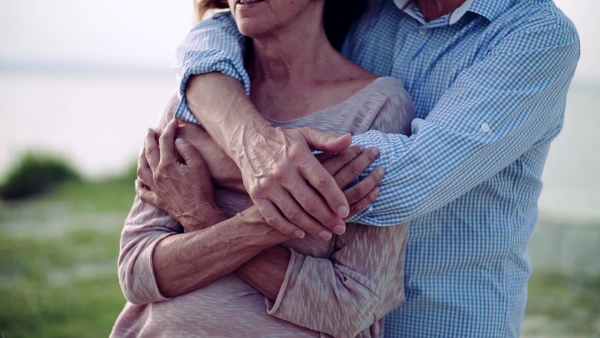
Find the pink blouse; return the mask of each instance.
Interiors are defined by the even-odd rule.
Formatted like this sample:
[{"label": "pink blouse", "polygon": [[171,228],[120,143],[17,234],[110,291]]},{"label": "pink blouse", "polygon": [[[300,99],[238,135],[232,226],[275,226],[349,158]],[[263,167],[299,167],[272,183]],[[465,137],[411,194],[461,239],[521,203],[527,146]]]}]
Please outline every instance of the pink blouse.
[{"label": "pink blouse", "polygon": [[[383,335],[382,317],[404,301],[404,262],[408,224],[386,227],[349,224],[345,233],[326,242],[318,238],[293,239],[281,245],[291,249],[291,257],[284,281],[274,303],[233,273],[227,275],[200,289],[178,297],[166,298],[160,294],[153,272],[152,253],[159,241],[166,237],[183,231],[182,226],[165,212],[142,202],[137,196],[122,233],[118,268],[121,286],[128,301],[113,328],[111,337],[352,337],[379,337]],[[386,77],[378,79],[344,102],[304,117],[284,122],[270,121],[274,124],[289,128],[308,126],[335,134],[359,134],[374,129],[390,133],[408,133],[407,126],[413,117],[412,104],[408,95],[397,79]],[[232,215],[251,206],[251,200],[245,195],[217,188],[216,199],[221,208]]]}]

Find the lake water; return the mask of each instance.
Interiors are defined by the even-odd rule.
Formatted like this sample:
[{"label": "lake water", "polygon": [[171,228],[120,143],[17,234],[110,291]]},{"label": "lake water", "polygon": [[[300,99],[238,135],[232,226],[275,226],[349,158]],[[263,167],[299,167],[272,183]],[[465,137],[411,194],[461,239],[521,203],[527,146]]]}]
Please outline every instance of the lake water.
[{"label": "lake water", "polygon": [[[40,149],[64,155],[88,176],[95,177],[119,172],[132,163],[139,151],[146,128],[155,125],[162,106],[177,85],[173,75],[162,73],[144,76],[133,74],[103,73],[97,72],[90,74],[84,72],[67,74],[53,73],[11,72],[0,72],[0,176],[20,153],[27,149]],[[547,163],[543,178],[545,186],[540,201],[540,211],[545,217],[569,220],[600,220],[600,133],[596,130],[600,124],[600,84],[573,83],[569,96],[564,130],[554,142]]]}]

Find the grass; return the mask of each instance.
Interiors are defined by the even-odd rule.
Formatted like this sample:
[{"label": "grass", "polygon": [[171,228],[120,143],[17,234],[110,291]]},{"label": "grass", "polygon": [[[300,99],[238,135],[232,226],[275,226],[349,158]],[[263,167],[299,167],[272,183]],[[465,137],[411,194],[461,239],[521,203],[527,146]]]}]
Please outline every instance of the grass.
[{"label": "grass", "polygon": [[14,337],[106,337],[125,301],[121,293],[115,271],[118,246],[118,232],[112,233],[78,230],[72,229],[61,238],[47,240],[33,237],[5,236],[0,237],[0,304],[0,333],[3,338]]},{"label": "grass", "polygon": [[[120,233],[123,221],[131,205],[135,172],[133,168],[123,175],[96,181],[79,180],[64,183],[45,195],[31,199],[0,203],[0,337],[106,337],[125,302],[118,283],[116,268]],[[536,272],[529,282],[529,296],[526,318],[543,318],[542,322],[528,333],[526,329],[522,337],[600,337],[600,277],[582,277]]]},{"label": "grass", "polygon": [[7,200],[13,200],[26,198],[44,193],[52,189],[63,182],[80,180],[80,176],[77,172],[67,161],[60,157],[53,155],[48,155],[30,151],[23,154],[14,166],[10,168],[6,177],[0,188],[0,198]]},{"label": "grass", "polygon": [[529,283],[528,295],[527,316],[544,316],[557,326],[563,331],[573,335],[585,337],[600,337],[600,276],[567,276],[553,273],[549,274],[538,273],[531,276]]},{"label": "grass", "polygon": [[133,186],[134,173],[129,170],[126,174],[97,181],[78,180],[65,182],[45,195],[30,199],[0,203],[0,337],[107,337],[125,302],[118,283],[116,268],[120,230],[134,195]]}]

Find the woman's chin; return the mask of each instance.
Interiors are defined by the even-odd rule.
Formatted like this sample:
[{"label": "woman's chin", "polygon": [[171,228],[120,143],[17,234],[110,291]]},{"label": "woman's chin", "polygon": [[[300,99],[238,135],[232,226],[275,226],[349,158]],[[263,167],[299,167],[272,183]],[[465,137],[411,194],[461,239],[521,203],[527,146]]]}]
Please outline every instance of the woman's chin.
[{"label": "woman's chin", "polygon": [[252,20],[244,19],[237,22],[238,29],[241,34],[245,36],[251,37],[255,37],[266,34],[269,29],[265,27],[264,22],[260,22],[260,20]]}]

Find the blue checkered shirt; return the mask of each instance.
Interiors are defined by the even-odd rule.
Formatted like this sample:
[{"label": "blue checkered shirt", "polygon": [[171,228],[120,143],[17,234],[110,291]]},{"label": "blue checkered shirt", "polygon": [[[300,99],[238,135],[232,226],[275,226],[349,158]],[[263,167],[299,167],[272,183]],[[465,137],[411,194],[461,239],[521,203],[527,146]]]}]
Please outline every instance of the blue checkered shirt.
[{"label": "blue checkered shirt", "polygon": [[[537,201],[542,188],[541,175],[550,144],[562,128],[567,90],[579,56],[579,39],[573,24],[550,0],[468,0],[454,12],[427,23],[415,3],[407,0],[373,0],[368,10],[352,28],[343,49],[344,55],[378,75],[400,78],[413,99],[417,118],[412,122],[412,136],[383,134],[375,131],[353,137],[354,143],[378,147],[382,152],[375,164],[386,168],[379,198],[367,209],[353,218],[353,222],[384,226],[411,221],[405,271],[406,303],[386,316],[386,337],[518,337],[526,301],[526,285],[531,269],[526,249],[537,218]],[[243,66],[243,40],[230,16],[224,13],[195,27],[178,51],[182,76],[181,93],[184,100],[176,112],[179,117],[194,121],[185,104],[184,88],[189,75],[218,71],[240,80],[249,93],[250,83]]]}]

